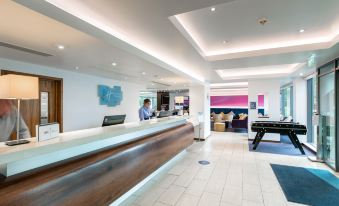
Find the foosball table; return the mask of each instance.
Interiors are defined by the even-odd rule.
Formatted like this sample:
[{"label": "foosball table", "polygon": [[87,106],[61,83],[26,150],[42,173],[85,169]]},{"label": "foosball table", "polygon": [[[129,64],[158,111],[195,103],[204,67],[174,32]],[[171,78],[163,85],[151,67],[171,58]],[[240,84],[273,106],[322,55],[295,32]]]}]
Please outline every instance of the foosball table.
[{"label": "foosball table", "polygon": [[256,132],[256,135],[252,143],[253,145],[254,143],[253,149],[255,151],[262,139],[266,132],[267,133],[276,133],[288,136],[295,148],[298,148],[302,154],[306,154],[305,153],[301,144],[297,136],[298,135],[305,135],[307,134],[307,130],[306,126],[298,123],[289,122],[269,121],[256,121],[251,123],[251,130],[252,132]]}]

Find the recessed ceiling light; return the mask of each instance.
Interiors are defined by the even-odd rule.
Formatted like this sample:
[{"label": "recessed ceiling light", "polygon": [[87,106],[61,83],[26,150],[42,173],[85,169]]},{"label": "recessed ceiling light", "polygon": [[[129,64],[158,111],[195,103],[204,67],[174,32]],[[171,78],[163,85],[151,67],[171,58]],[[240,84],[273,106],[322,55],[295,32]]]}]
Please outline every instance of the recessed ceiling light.
[{"label": "recessed ceiling light", "polygon": [[300,76],[303,76],[303,73],[299,73]]},{"label": "recessed ceiling light", "polygon": [[215,7],[211,7],[213,8],[209,8],[211,9],[209,10],[213,12],[217,10],[216,9]]},{"label": "recessed ceiling light", "polygon": [[57,47],[60,51],[61,50],[65,49],[65,46],[63,45],[57,45]]},{"label": "recessed ceiling light", "polygon": [[112,66],[117,66],[117,64],[118,63],[114,62],[113,61]]},{"label": "recessed ceiling light", "polygon": [[306,31],[304,29],[300,29],[299,32],[302,33]]},{"label": "recessed ceiling light", "polygon": [[263,18],[258,19],[258,23],[264,26],[264,25],[268,23],[269,20],[267,18],[263,17]]},{"label": "recessed ceiling light", "polygon": [[154,86],[156,84],[153,83],[150,85]]},{"label": "recessed ceiling light", "polygon": [[79,70],[79,67],[77,66],[74,68],[77,70]]},{"label": "recessed ceiling light", "polygon": [[146,75],[146,72],[142,72],[142,75]]}]

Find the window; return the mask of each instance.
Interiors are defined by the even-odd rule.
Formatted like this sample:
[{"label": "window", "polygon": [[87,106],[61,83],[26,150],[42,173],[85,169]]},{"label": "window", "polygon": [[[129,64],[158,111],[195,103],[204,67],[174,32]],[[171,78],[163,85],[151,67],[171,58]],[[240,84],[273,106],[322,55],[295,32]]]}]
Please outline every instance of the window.
[{"label": "window", "polygon": [[282,117],[292,117],[293,115],[293,86],[286,86],[282,88],[281,89],[280,93],[281,105],[280,110]]}]

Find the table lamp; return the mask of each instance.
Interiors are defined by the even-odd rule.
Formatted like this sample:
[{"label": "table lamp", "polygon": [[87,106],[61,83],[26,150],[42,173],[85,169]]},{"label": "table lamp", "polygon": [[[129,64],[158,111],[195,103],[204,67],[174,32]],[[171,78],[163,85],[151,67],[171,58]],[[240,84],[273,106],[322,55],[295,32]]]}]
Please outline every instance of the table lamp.
[{"label": "table lamp", "polygon": [[20,128],[20,105],[22,100],[39,99],[39,81],[38,77],[35,77],[19,75],[7,74],[9,75],[4,75],[0,76],[0,99],[17,100],[18,105],[17,110],[17,122],[16,126],[17,134],[17,140],[7,141],[6,144],[11,146],[20,144],[24,144],[30,142],[27,140],[20,140],[20,136],[19,132]]},{"label": "table lamp", "polygon": [[184,96],[176,96],[175,99],[175,103],[182,104],[184,103]]}]

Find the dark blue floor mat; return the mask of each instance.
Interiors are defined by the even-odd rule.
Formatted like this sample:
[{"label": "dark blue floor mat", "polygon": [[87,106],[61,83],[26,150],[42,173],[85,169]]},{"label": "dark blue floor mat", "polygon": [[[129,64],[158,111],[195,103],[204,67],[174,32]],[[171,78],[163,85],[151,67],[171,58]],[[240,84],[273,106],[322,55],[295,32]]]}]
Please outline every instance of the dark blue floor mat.
[{"label": "dark blue floor mat", "polygon": [[337,177],[336,177],[328,171],[324,170],[307,168],[288,166],[283,165],[271,164],[271,166],[287,199],[288,201],[296,203],[315,206],[339,206],[339,181]]},{"label": "dark blue floor mat", "polygon": [[[287,136],[283,136],[282,134],[281,138],[281,142],[266,142],[264,141],[260,142],[260,143],[256,150],[253,150],[253,147],[252,140],[249,140],[249,150],[255,152],[259,152],[275,154],[287,155],[296,156],[300,156],[302,155],[299,149],[294,147]],[[303,147],[306,154],[306,156],[316,156],[311,152],[307,149],[307,148]]]}]

